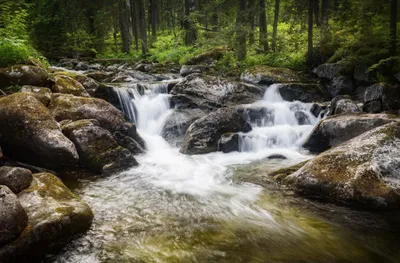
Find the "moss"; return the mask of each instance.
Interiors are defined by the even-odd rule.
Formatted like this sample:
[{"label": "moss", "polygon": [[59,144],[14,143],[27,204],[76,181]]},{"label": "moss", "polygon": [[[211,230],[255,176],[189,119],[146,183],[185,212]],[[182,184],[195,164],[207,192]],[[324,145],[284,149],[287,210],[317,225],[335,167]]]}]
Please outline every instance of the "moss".
[{"label": "moss", "polygon": [[307,161],[305,161],[298,164],[285,168],[280,169],[272,172],[267,175],[268,177],[272,177],[277,181],[281,181],[285,178],[291,174],[295,172],[301,168],[306,164],[309,162]]},{"label": "moss", "polygon": [[32,188],[28,188],[27,191],[38,191],[39,195],[43,197],[50,196],[58,201],[67,201],[71,199],[78,199],[78,197],[73,194],[63,183],[58,177],[49,173],[41,173],[39,174],[34,174],[33,176],[40,184],[36,183]]}]

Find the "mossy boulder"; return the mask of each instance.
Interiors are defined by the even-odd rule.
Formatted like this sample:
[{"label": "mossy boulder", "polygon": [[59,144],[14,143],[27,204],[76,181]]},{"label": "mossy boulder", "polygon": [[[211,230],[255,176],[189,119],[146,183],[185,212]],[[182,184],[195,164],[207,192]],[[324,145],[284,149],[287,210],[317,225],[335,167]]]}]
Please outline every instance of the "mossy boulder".
[{"label": "mossy boulder", "polygon": [[81,83],[77,81],[73,78],[69,76],[58,74],[53,75],[50,79],[52,83],[51,90],[55,93],[69,94],[77,96],[86,97],[90,97],[90,96]]},{"label": "mossy boulder", "polygon": [[355,102],[349,99],[341,99],[343,100],[339,100],[336,105],[334,114],[345,114],[360,113],[361,111]]},{"label": "mossy boulder", "polygon": [[91,96],[93,96],[94,93],[100,85],[100,83],[93,79],[85,75],[74,72],[61,71],[57,71],[53,73],[53,76],[58,75],[67,76],[72,78],[80,83],[89,94]]},{"label": "mossy boulder", "polygon": [[304,144],[303,147],[313,152],[318,153],[322,152],[356,137],[363,133],[383,125],[397,121],[392,115],[382,114],[352,114],[350,115],[336,115],[323,119],[316,125]]},{"label": "mossy boulder", "polygon": [[77,234],[86,230],[90,227],[93,217],[93,213],[89,206],[78,198],[64,185],[60,179],[53,175],[48,173],[33,174],[34,179],[30,187],[18,194],[18,200],[27,213],[29,218],[28,225],[17,239],[0,248],[0,262],[13,262],[18,260],[22,262],[31,262],[37,256],[41,256],[50,249],[61,246],[70,238]]},{"label": "mossy boulder", "polygon": [[[0,249],[1,251],[1,246],[16,239],[22,232],[28,224],[28,216],[23,208],[20,203],[16,195],[6,186],[0,184]],[[4,259],[0,258],[0,262],[4,262]]]},{"label": "mossy boulder", "polygon": [[80,158],[80,164],[84,167],[94,172],[105,173],[116,172],[138,165],[136,161],[129,150],[120,146],[114,139],[110,132],[98,126],[97,121],[87,120],[80,120],[64,125],[63,126],[63,133],[72,141],[73,141],[78,151]]},{"label": "mossy boulder", "polygon": [[48,72],[43,68],[31,65],[15,65],[7,68],[0,68],[0,89],[5,88],[11,86],[21,86],[25,85],[42,86],[46,86],[48,78]]},{"label": "mossy boulder", "polygon": [[31,86],[26,85],[21,88],[20,92],[23,92],[31,94],[33,96],[45,106],[47,107],[50,103],[52,99],[52,92],[50,89],[41,87]]},{"label": "mossy boulder", "polygon": [[240,114],[236,108],[222,108],[203,117],[191,124],[186,133],[180,152],[184,154],[194,155],[195,154],[203,154],[218,151],[218,142],[223,134],[227,133],[244,132],[248,132],[252,130],[251,125],[244,119],[242,114]]},{"label": "mossy boulder", "polygon": [[32,181],[32,172],[29,170],[24,168],[16,167],[2,166],[4,167],[0,167],[0,185],[4,185],[8,187],[13,193],[17,194],[28,187],[29,187]]},{"label": "mossy boulder", "polygon": [[170,93],[173,95],[184,96],[190,103],[186,104],[195,105],[199,108],[206,111],[211,111],[224,106],[231,106],[239,104],[247,104],[252,103],[261,99],[265,91],[265,90],[256,86],[252,85],[220,78],[198,74],[192,74],[182,80],[173,87]]},{"label": "mossy boulder", "polygon": [[299,101],[307,103],[314,102],[321,102],[330,100],[332,98],[329,92],[322,86],[318,84],[310,83],[285,83],[283,84],[279,84],[279,92],[284,100],[289,101]]},{"label": "mossy boulder", "polygon": [[42,167],[56,170],[62,168],[73,166],[78,160],[78,155],[73,143],[64,136],[60,129],[58,124],[54,119],[48,109],[33,96],[27,93],[16,93],[5,97],[0,98],[0,141],[3,151],[6,156],[16,160],[24,162]]},{"label": "mossy boulder", "polygon": [[102,127],[112,131],[118,126],[125,122],[125,118],[123,113],[109,103],[101,99],[95,98],[87,98],[68,95],[59,94],[53,97],[53,101],[50,105],[49,108],[52,114],[57,121],[68,120],[96,119]]},{"label": "mossy boulder", "polygon": [[201,53],[188,60],[186,64],[188,65],[205,64],[210,64],[214,61],[217,61],[221,59],[224,55],[228,54],[232,56],[236,55],[235,54],[233,49],[227,46],[218,46]]},{"label": "mossy boulder", "polygon": [[242,81],[254,84],[262,84],[269,85],[277,83],[300,82],[304,79],[297,73],[289,69],[285,68],[276,68],[263,65],[259,65],[249,69],[242,73],[241,78]]},{"label": "mossy boulder", "polygon": [[400,176],[399,172],[400,166],[400,122],[394,122],[374,129],[359,136],[326,152],[321,154],[294,173],[285,178],[282,182],[291,186],[295,189],[304,194],[312,196],[316,196],[354,206],[369,209],[400,209]]}]

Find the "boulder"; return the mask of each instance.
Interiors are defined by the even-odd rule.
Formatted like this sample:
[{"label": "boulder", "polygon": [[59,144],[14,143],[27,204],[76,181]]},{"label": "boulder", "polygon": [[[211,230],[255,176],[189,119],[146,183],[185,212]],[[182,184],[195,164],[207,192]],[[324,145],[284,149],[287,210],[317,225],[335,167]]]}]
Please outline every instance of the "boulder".
[{"label": "boulder", "polygon": [[145,152],[145,147],[144,147],[139,143],[132,138],[122,133],[117,131],[113,135],[114,140],[121,146],[127,149],[133,154],[135,155],[140,154]]},{"label": "boulder", "polygon": [[13,159],[25,162],[42,167],[56,170],[62,168],[73,166],[78,160],[78,155],[73,143],[64,136],[61,131],[58,124],[54,119],[48,109],[33,96],[27,93],[18,93],[0,98],[0,143],[6,156]]},{"label": "boulder", "polygon": [[358,63],[360,64],[356,64],[354,68],[354,78],[357,84],[357,85],[368,84],[373,83],[373,79],[372,75],[368,71],[369,68],[367,64],[363,63]]},{"label": "boulder", "polygon": [[120,124],[115,128],[115,132],[118,132],[131,138],[137,142],[141,147],[142,149],[146,149],[146,144],[144,140],[139,134],[137,131],[135,124],[134,124],[130,122],[125,122]]},{"label": "boulder", "polygon": [[45,106],[47,107],[50,103],[52,99],[52,92],[50,89],[41,87],[31,86],[26,85],[21,88],[20,92],[25,92],[30,94],[33,96]]},{"label": "boulder", "polygon": [[56,74],[51,77],[50,80],[52,83],[51,90],[55,93],[69,94],[77,96],[86,97],[90,97],[90,96],[81,83],[80,83],[71,77],[66,75]]},{"label": "boulder", "polygon": [[138,165],[136,161],[129,150],[120,146],[114,139],[111,133],[97,125],[99,123],[89,120],[81,120],[64,125],[63,130],[64,134],[72,141],[73,141],[78,151],[80,158],[80,164],[85,167],[94,172],[103,173],[107,173],[116,172]]},{"label": "boulder", "polygon": [[330,148],[338,145],[354,138],[365,132],[380,126],[397,121],[391,115],[381,114],[354,114],[350,115],[337,115],[326,118],[320,121],[313,130],[307,139],[303,147],[313,152],[317,153],[322,152]]},{"label": "boulder", "polygon": [[175,109],[167,118],[164,125],[162,132],[162,137],[170,143],[179,145],[181,144],[185,135],[187,130],[192,123],[198,119],[205,116],[204,112],[198,109]]},{"label": "boulder", "polygon": [[303,111],[296,111],[295,114],[295,116],[297,120],[299,125],[310,125],[311,123],[307,114]]},{"label": "boulder", "polygon": [[109,78],[110,78],[115,74],[113,73],[106,72],[100,71],[94,71],[86,74],[86,76],[99,82],[102,82]]},{"label": "boulder", "polygon": [[0,185],[4,185],[8,187],[10,190],[16,194],[29,187],[32,181],[32,173],[30,170],[22,168],[16,167],[2,166],[4,167],[0,167]]},{"label": "boulder", "polygon": [[242,81],[247,82],[253,84],[264,84],[269,85],[277,83],[300,82],[302,81],[302,78],[295,72],[289,69],[285,68],[275,68],[263,65],[259,65],[249,69],[242,73],[241,77],[240,77]]},{"label": "boulder", "polygon": [[346,65],[343,63],[326,63],[324,64],[323,64],[314,69],[313,72],[320,78],[322,78],[328,80],[332,80],[336,77],[340,76],[346,69]]},{"label": "boulder", "polygon": [[333,78],[332,82],[327,87],[332,96],[353,94],[355,92],[356,88],[355,84],[351,76],[340,76]]},{"label": "boulder", "polygon": [[264,93],[264,90],[256,86],[233,81],[231,81],[210,76],[205,76],[197,74],[193,74],[188,76],[173,87],[170,94],[184,96],[188,102],[188,104],[194,104],[199,108],[206,111],[211,111],[224,106],[231,106],[239,104],[247,104],[252,103],[261,99]]},{"label": "boulder", "polygon": [[84,61],[81,61],[77,63],[74,69],[78,71],[84,71],[89,69],[89,65],[88,63]]},{"label": "boulder", "polygon": [[114,131],[116,127],[120,125],[125,122],[125,118],[123,113],[109,103],[101,99],[95,98],[90,98],[78,97],[70,95],[64,95],[60,94],[55,96],[49,108],[52,114],[57,121],[68,120],[96,119],[100,124],[103,127],[111,131]]},{"label": "boulder", "polygon": [[120,110],[122,110],[122,107],[119,96],[120,96],[116,90],[118,87],[111,86],[111,85],[101,83],[99,86],[94,92],[92,95],[92,96],[97,98],[102,99],[110,103],[115,107]]},{"label": "boulder", "polygon": [[341,99],[343,100],[339,100],[336,105],[334,114],[344,114],[359,113],[362,111],[360,110],[355,102],[349,99]]},{"label": "boulder", "polygon": [[363,104],[362,108],[364,112],[371,113],[379,113],[383,111],[382,102],[380,101],[370,101],[372,102],[367,102]]},{"label": "boulder", "polygon": [[378,83],[367,88],[367,89],[364,95],[364,101],[365,103],[364,108],[366,111],[377,110],[379,109],[378,103],[371,104],[373,102],[380,102],[383,111],[396,111],[400,110],[400,91],[398,87],[394,87],[388,84],[382,83]]},{"label": "boulder", "polygon": [[93,214],[89,206],[78,198],[64,185],[60,179],[53,175],[48,173],[33,174],[34,179],[30,187],[18,194],[19,201],[28,215],[29,220],[28,225],[15,241],[9,243],[4,246],[0,247],[0,262],[32,262],[35,257],[42,256],[53,248],[59,247],[76,234],[87,230],[90,226],[93,218]]},{"label": "boulder", "polygon": [[[23,208],[20,203],[16,195],[6,186],[0,184],[0,251],[2,246],[18,238],[28,224],[28,216]],[[0,262],[4,262],[4,259],[0,258]]]},{"label": "boulder", "polygon": [[203,154],[218,151],[218,142],[223,134],[227,133],[244,132],[248,132],[252,130],[251,125],[244,119],[242,114],[240,114],[236,108],[222,108],[203,117],[195,121],[188,129],[185,136],[181,149],[180,148],[181,153],[192,155],[195,154]]},{"label": "boulder", "polygon": [[394,122],[374,129],[367,132],[318,156],[306,164],[296,172],[283,179],[283,183],[291,185],[297,190],[304,194],[327,199],[358,207],[369,209],[400,209],[400,176],[399,172],[400,166],[400,122]]},{"label": "boulder", "polygon": [[239,143],[240,141],[239,134],[235,133],[225,133],[227,134],[223,134],[218,142],[218,151],[223,151],[221,152],[227,153],[237,151],[239,151]]},{"label": "boulder", "polygon": [[204,66],[196,65],[183,65],[180,70],[180,75],[183,77],[185,77],[191,74],[196,73],[203,73],[207,70],[206,69]]},{"label": "boulder", "polygon": [[100,87],[100,84],[95,80],[89,77],[84,75],[76,74],[74,77],[74,79],[80,83],[85,89],[90,96],[94,96],[95,91]]},{"label": "boulder", "polygon": [[284,84],[279,84],[279,92],[284,100],[289,101],[299,101],[307,103],[314,102],[321,102],[329,100],[333,97],[326,91],[324,87],[318,84],[300,83],[286,83]]},{"label": "boulder", "polygon": [[48,74],[46,70],[40,67],[35,66],[31,65],[16,65],[6,68],[0,68],[0,89],[16,85],[21,86],[25,85],[40,86],[46,86],[48,77]]},{"label": "boulder", "polygon": [[336,96],[331,100],[329,108],[329,115],[334,115],[336,110],[337,104],[340,100],[351,100],[351,96],[347,95],[338,95]]}]

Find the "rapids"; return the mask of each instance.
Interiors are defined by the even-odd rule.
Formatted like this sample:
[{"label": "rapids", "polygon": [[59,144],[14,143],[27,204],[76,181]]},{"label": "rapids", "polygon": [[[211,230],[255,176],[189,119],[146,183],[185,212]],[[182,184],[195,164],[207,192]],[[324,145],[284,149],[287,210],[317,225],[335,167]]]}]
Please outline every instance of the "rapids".
[{"label": "rapids", "polygon": [[[247,134],[241,134],[240,152],[225,154],[219,152],[205,155],[189,156],[180,154],[178,148],[168,144],[160,135],[166,118],[172,111],[169,106],[166,82],[153,84],[126,83],[124,87],[116,88],[124,113],[137,124],[138,130],[147,143],[147,153],[137,157],[140,166],[110,177],[81,180],[75,185],[74,192],[92,207],[95,217],[92,228],[57,255],[50,255],[47,262],[85,262],[89,263],[130,262],[291,262],[395,262],[399,254],[384,246],[377,245],[376,237],[364,231],[351,230],[338,224],[315,212],[307,202],[289,192],[273,188],[266,188],[240,180],[240,172],[251,170],[254,163],[264,162],[266,169],[276,169],[300,162],[314,157],[299,148],[318,120],[310,112],[311,104],[284,101],[278,93],[279,85],[272,85],[266,89],[264,99],[246,107],[263,107],[266,113],[261,119],[252,122],[253,130]],[[299,110],[307,116],[308,125],[299,125],[295,115]],[[265,158],[274,154],[284,155],[286,160],[269,160]],[[321,210],[327,213],[337,207],[328,206]]]}]

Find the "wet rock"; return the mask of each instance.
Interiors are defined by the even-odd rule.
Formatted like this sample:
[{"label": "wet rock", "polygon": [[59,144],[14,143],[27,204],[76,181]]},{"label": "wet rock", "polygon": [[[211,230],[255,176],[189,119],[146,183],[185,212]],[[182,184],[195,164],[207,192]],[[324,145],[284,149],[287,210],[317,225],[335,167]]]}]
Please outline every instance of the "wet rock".
[{"label": "wet rock", "polygon": [[274,154],[269,156],[268,155],[267,159],[287,159],[287,157],[283,155],[279,154]]},{"label": "wet rock", "polygon": [[80,200],[54,175],[47,173],[33,174],[34,179],[30,187],[18,194],[19,201],[29,218],[28,227],[26,227],[21,235],[17,236],[17,240],[0,247],[0,262],[13,262],[17,261],[26,262],[31,262],[35,256],[40,256],[49,251],[49,249],[62,245],[69,239],[78,233],[85,231],[90,227],[93,218],[93,214],[90,208],[87,204]]},{"label": "wet rock", "polygon": [[86,76],[95,80],[99,82],[103,82],[107,80],[105,79],[111,78],[114,74],[112,73],[100,71],[94,71],[86,73]]},{"label": "wet rock", "polygon": [[74,143],[79,153],[81,165],[89,169],[94,172],[104,173],[107,172],[117,172],[138,165],[130,151],[122,147],[116,142],[110,132],[96,125],[89,120],[82,120],[66,125],[63,130],[63,131],[68,138]]},{"label": "wet rock", "polygon": [[296,113],[295,111],[295,116],[297,120],[299,125],[310,125],[311,123],[309,119],[309,118],[305,112],[301,111],[297,111]]},{"label": "wet rock", "polygon": [[141,147],[142,149],[146,149],[146,144],[144,140],[139,134],[137,131],[135,124],[134,124],[130,122],[126,122],[119,124],[115,129],[115,131],[120,133],[131,138],[137,142]]},{"label": "wet rock", "polygon": [[279,84],[279,92],[284,100],[289,101],[299,101],[307,103],[312,102],[322,102],[328,100],[332,98],[330,94],[326,91],[324,87],[318,84],[300,83],[288,83],[284,84]]},{"label": "wet rock", "polygon": [[252,128],[250,124],[246,122],[242,115],[238,113],[237,109],[233,108],[222,108],[203,117],[195,121],[188,129],[185,136],[184,141],[180,150],[182,153],[191,155],[196,154],[201,154],[218,151],[218,142],[222,135],[226,133],[245,132],[249,132]]},{"label": "wet rock", "polygon": [[381,101],[370,101],[372,102],[368,102],[364,103],[362,108],[364,112],[371,113],[379,113],[383,111],[382,105]]},{"label": "wet rock", "polygon": [[58,75],[54,75],[49,79],[52,83],[51,90],[55,93],[69,94],[77,96],[86,97],[90,97],[90,96],[81,83],[80,83],[71,77],[66,75],[56,74]]},{"label": "wet rock", "polygon": [[264,84],[268,85],[277,83],[300,82],[302,81],[302,78],[295,72],[289,69],[285,68],[275,68],[263,65],[259,65],[245,71],[241,76],[242,81],[254,84]]},{"label": "wet rock", "polygon": [[40,86],[46,86],[48,77],[48,74],[46,70],[40,67],[29,65],[16,65],[6,68],[0,68],[0,88],[4,88],[16,85],[21,86],[25,85]]},{"label": "wet rock", "polygon": [[95,98],[89,98],[79,97],[68,95],[64,95],[60,94],[55,96],[49,108],[52,114],[57,121],[68,120],[96,119],[100,124],[103,127],[109,130],[114,131],[117,126],[125,122],[125,118],[122,112],[109,103],[101,99]]},{"label": "wet rock", "polygon": [[[28,224],[28,217],[26,213],[18,200],[17,196],[6,186],[0,184],[0,249],[1,251],[1,246],[17,238],[22,232]],[[4,261],[0,257],[0,261],[4,262]]]},{"label": "wet rock", "polygon": [[100,86],[100,84],[95,80],[91,78],[84,75],[83,75],[78,74],[74,76],[74,79],[78,81],[85,89],[89,94],[90,96],[94,96],[94,95],[96,91]]},{"label": "wet rock", "polygon": [[89,69],[89,64],[87,62],[81,61],[82,62],[78,62],[75,67],[74,69],[78,71],[84,71]]},{"label": "wet rock", "polygon": [[135,155],[140,154],[145,152],[145,148],[143,147],[131,137],[127,136],[120,132],[115,132],[113,135],[113,137],[119,145],[127,149],[133,154]]},{"label": "wet rock", "polygon": [[32,86],[28,86],[26,85],[21,88],[20,92],[23,92],[31,94],[33,96],[45,106],[47,107],[50,103],[52,99],[52,93],[50,89],[41,87]]},{"label": "wet rock", "polygon": [[235,133],[226,133],[228,134],[223,134],[218,142],[218,150],[223,152],[226,153],[237,151],[239,151],[239,134]]},{"label": "wet rock", "polygon": [[292,186],[297,190],[306,195],[316,196],[354,206],[369,209],[396,209],[400,208],[400,176],[399,172],[400,166],[400,122],[395,122],[373,129],[318,156],[314,159],[310,161],[299,170],[285,178],[283,182]]},{"label": "wet rock", "polygon": [[203,73],[207,70],[206,69],[204,66],[194,65],[183,65],[180,70],[180,75],[183,77],[185,77],[191,74],[196,73]]},{"label": "wet rock", "polygon": [[339,76],[334,78],[333,78],[332,82],[328,86],[328,90],[331,94],[332,96],[343,95],[353,94],[355,91],[356,87],[354,82],[351,76]]},{"label": "wet rock", "polygon": [[337,115],[326,118],[320,121],[313,130],[303,146],[305,148],[313,152],[319,153],[352,139],[363,133],[383,125],[396,121],[391,115],[381,114],[353,114],[351,115]]},{"label": "wet rock", "polygon": [[346,69],[346,65],[343,63],[326,63],[324,64],[323,64],[314,69],[313,71],[319,78],[323,78],[328,80],[332,80],[336,77],[340,76]]},{"label": "wet rock", "polygon": [[334,114],[344,114],[359,113],[362,111],[360,110],[355,102],[349,99],[342,99],[338,101],[337,101]]},{"label": "wet rock", "polygon": [[324,104],[322,104],[314,103],[311,109],[310,108],[310,112],[316,117],[319,117],[321,114],[322,113],[328,109],[328,107]]},{"label": "wet rock", "polygon": [[8,187],[10,190],[16,194],[29,187],[32,181],[32,174],[30,170],[22,168],[16,167],[2,166],[4,167],[0,167],[0,185],[4,185]]},{"label": "wet rock", "polygon": [[57,169],[74,165],[78,160],[78,155],[72,142],[63,135],[58,125],[47,108],[34,97],[27,93],[17,93],[12,95],[0,98],[0,143],[5,154],[10,158],[46,168],[53,169]]},{"label": "wet rock", "polygon": [[185,98],[187,105],[197,105],[197,107],[205,111],[211,111],[224,106],[231,106],[239,104],[248,104],[259,100],[263,97],[264,90],[256,86],[209,76],[205,76],[196,74],[193,74],[188,76],[177,84],[174,87],[171,91],[171,95],[178,95]]},{"label": "wet rock", "polygon": [[175,109],[167,118],[164,125],[162,132],[162,137],[172,144],[179,145],[182,143],[184,137],[187,130],[192,123],[198,119],[205,116],[204,112],[198,109]]}]

